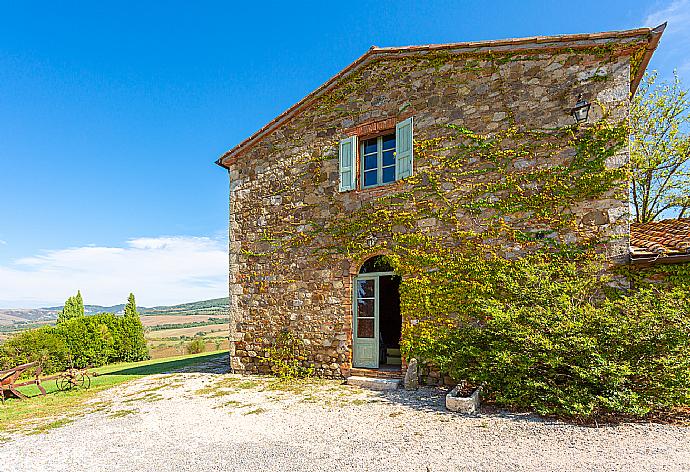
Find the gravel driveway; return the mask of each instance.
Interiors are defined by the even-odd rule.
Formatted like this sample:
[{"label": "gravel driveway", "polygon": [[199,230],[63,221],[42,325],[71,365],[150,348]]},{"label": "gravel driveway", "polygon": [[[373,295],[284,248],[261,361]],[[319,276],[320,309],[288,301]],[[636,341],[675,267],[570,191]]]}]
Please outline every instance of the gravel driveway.
[{"label": "gravel driveway", "polygon": [[442,392],[431,389],[383,393],[358,390],[336,382],[316,381],[305,384],[276,383],[271,379],[193,372],[147,377],[104,392],[90,406],[91,412],[60,428],[36,435],[16,435],[0,445],[0,469],[16,471],[207,471],[213,470],[304,471],[366,470],[370,471],[553,470],[690,470],[690,428],[651,424],[593,428],[549,422],[530,416],[492,414],[466,418],[443,410]]}]

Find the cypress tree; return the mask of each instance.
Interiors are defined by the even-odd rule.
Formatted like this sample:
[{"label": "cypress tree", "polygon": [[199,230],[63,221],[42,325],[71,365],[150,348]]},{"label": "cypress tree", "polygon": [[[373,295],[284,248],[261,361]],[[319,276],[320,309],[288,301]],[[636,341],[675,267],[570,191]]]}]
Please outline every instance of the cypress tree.
[{"label": "cypress tree", "polygon": [[138,314],[134,294],[130,293],[126,304],[124,310],[124,315],[127,316],[134,316],[138,317]]},{"label": "cypress tree", "polygon": [[78,292],[74,300],[75,306],[74,308],[76,317],[82,316],[86,315],[85,314],[83,299],[79,289]]},{"label": "cypress tree", "polygon": [[70,296],[65,302],[61,311],[58,315],[57,322],[59,325],[72,317],[73,309],[73,297]]}]

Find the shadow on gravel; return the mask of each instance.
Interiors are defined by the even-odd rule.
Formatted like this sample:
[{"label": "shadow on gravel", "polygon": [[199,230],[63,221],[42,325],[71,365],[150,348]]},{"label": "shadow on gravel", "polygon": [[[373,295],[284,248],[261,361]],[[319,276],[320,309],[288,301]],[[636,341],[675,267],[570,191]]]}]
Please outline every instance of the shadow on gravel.
[{"label": "shadow on gravel", "polygon": [[497,409],[489,405],[483,405],[479,414],[466,416],[462,414],[450,411],[445,408],[445,396],[450,389],[438,387],[420,387],[418,390],[408,391],[401,389],[381,392],[381,398],[392,403],[397,404],[420,411],[434,413],[455,418],[482,418],[498,417],[517,422],[529,423],[556,424],[563,425],[558,421],[540,417],[534,414],[511,412]]},{"label": "shadow on gravel", "polygon": [[417,390],[410,391],[401,389],[385,391],[381,391],[381,397],[389,402],[412,408],[416,410],[428,412],[449,413],[445,408],[445,399],[446,389],[431,387],[422,387]]},{"label": "shadow on gravel", "polygon": [[135,376],[162,374],[179,372],[192,373],[227,373],[229,369],[229,360],[228,353],[220,354],[216,353],[189,359],[180,359],[148,365],[123,369],[102,374],[100,375],[137,375]]}]

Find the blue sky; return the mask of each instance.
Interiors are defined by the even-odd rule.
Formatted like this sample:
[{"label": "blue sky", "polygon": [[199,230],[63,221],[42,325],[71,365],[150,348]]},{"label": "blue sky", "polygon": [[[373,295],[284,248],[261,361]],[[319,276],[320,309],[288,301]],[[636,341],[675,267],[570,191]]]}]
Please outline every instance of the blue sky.
[{"label": "blue sky", "polygon": [[655,25],[669,19],[670,25],[651,65],[667,78],[675,66],[688,84],[690,80],[690,0],[660,1],[582,1],[569,2],[537,1],[314,2],[290,3],[255,2],[239,7],[226,2],[66,2],[0,2],[0,307],[34,307],[59,303],[80,287],[88,303],[121,303],[132,290],[144,306],[226,296],[227,174],[212,161],[339,71],[373,45],[392,46],[601,31]]}]

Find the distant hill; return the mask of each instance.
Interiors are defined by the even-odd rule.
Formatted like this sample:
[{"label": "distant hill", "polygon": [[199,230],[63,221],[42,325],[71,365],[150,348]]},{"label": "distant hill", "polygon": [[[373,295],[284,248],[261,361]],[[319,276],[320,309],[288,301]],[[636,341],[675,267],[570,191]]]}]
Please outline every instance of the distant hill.
[{"label": "distant hill", "polygon": [[55,320],[57,317],[58,311],[42,308],[36,309],[0,309],[0,325],[10,325],[18,323],[33,322],[38,322]]},{"label": "distant hill", "polygon": [[[121,304],[112,306],[88,305],[84,306],[86,316],[89,315],[99,313],[108,313],[123,314],[124,310],[125,304]],[[61,311],[63,307],[59,306],[60,307],[52,307],[42,308],[45,310],[53,311],[57,314]]]},{"label": "distant hill", "polygon": [[[217,315],[223,317],[228,315],[229,302],[228,297],[169,306],[158,306],[150,308],[138,307],[141,316],[154,315]],[[0,325],[10,325],[26,323],[47,322],[56,320],[62,306],[33,309],[0,309]],[[89,315],[106,312],[120,314],[124,312],[124,304],[111,306],[85,305],[85,314]]]},{"label": "distant hill", "polygon": [[228,297],[169,306],[160,306],[149,308],[139,308],[141,316],[152,315],[212,315],[227,316],[229,307],[229,301]]}]

